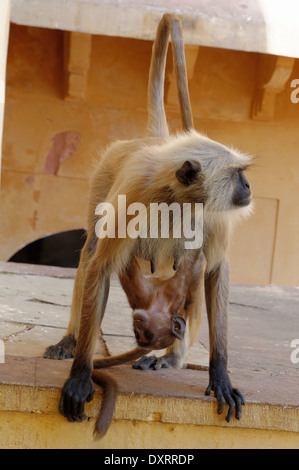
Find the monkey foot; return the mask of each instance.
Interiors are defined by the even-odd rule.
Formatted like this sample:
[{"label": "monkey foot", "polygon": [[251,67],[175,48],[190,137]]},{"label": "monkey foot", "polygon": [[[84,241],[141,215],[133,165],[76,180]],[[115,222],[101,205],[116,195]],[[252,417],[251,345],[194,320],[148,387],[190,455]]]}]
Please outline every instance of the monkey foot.
[{"label": "monkey foot", "polygon": [[63,388],[59,405],[59,409],[62,415],[68,419],[68,421],[73,422],[75,421],[80,422],[86,420],[86,416],[84,412],[84,406],[85,402],[89,402],[92,400],[94,393],[94,388],[89,370],[85,370],[72,377],[72,376],[66,381]]},{"label": "monkey foot", "polygon": [[227,383],[223,383],[220,385],[214,385],[210,383],[206,390],[205,395],[210,395],[210,392],[213,391],[215,397],[218,401],[218,406],[217,413],[222,414],[225,403],[228,403],[229,407],[227,415],[225,419],[229,423],[233,415],[235,409],[235,415],[236,419],[240,420],[242,415],[242,405],[245,405],[246,401],[239,389],[232,387],[229,382]]},{"label": "monkey foot", "polygon": [[60,360],[71,358],[73,357],[76,345],[76,340],[74,336],[73,335],[70,335],[63,337],[61,341],[55,345],[52,345],[47,348],[44,354],[44,358],[46,358]]},{"label": "monkey foot", "polygon": [[147,369],[151,368],[155,370],[158,370],[162,368],[175,368],[177,367],[175,357],[173,354],[169,354],[162,357],[157,358],[156,356],[145,356],[140,359],[131,366],[135,369],[147,370]]}]

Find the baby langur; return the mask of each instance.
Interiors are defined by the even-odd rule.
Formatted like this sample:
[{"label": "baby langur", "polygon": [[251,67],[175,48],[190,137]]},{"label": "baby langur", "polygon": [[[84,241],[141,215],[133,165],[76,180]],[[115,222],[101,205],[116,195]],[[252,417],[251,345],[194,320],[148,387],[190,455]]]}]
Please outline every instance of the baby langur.
[{"label": "baby langur", "polygon": [[[251,203],[251,190],[244,173],[251,161],[250,157],[223,145],[194,130],[188,91],[182,35],[180,21],[173,15],[165,14],[159,23],[153,48],[148,91],[148,122],[146,138],[115,142],[103,153],[93,176],[88,218],[87,239],[82,251],[75,280],[70,323],[64,339],[46,351],[45,356],[55,358],[74,357],[70,375],[63,387],[60,403],[61,413],[70,421],[81,421],[85,419],[84,404],[92,399],[94,392],[92,378],[94,345],[106,307],[110,283],[110,277],[113,272],[120,273],[129,266],[134,256],[141,260],[144,266],[155,265],[157,276],[167,279],[173,277],[173,267],[178,261],[191,269],[198,258],[201,264],[201,273],[198,284],[193,292],[194,300],[188,311],[188,331],[183,340],[177,338],[168,348],[163,360],[163,367],[181,367],[189,347],[197,336],[199,331],[204,292],[209,326],[210,355],[208,395],[212,390],[218,401],[218,413],[222,413],[226,402],[228,404],[227,421],[234,415],[240,419],[245,401],[240,391],[232,386],[227,367],[227,317],[229,293],[229,274],[228,251],[230,235],[235,221],[248,214]],[[148,216],[151,203],[171,205],[175,203],[181,208],[186,204],[203,203],[203,242],[201,247],[186,247],[189,238],[183,233],[181,238],[140,236],[136,237],[122,236],[96,238],[95,230],[98,220],[97,206],[104,201],[115,209],[115,233],[122,225],[119,220],[118,201],[120,195],[126,195],[127,208],[137,202],[146,207]],[[168,47],[169,34],[171,34],[179,99],[185,133],[170,136],[164,109],[164,86],[166,55]],[[140,221],[140,232],[147,234],[146,218]],[[150,358],[145,358],[149,366],[153,366]]]},{"label": "baby langur", "polygon": [[[183,340],[188,313],[194,300],[194,294],[200,278],[202,261],[198,259],[192,269],[181,264],[173,277],[164,281],[157,278],[144,276],[134,256],[129,266],[119,274],[120,281],[127,295],[129,303],[133,310],[133,327],[138,347],[121,355],[98,359],[93,362],[92,380],[103,388],[103,396],[99,415],[96,421],[94,432],[96,437],[103,437],[109,428],[115,408],[118,390],[117,384],[110,374],[97,370],[107,367],[132,361],[154,350],[164,349],[172,345],[176,338]],[[148,367],[148,359],[152,360],[150,365],[155,364],[155,369],[163,367],[163,361],[159,361],[154,355],[146,360],[146,367]],[[145,361],[141,358],[133,367],[142,369]]]},{"label": "baby langur", "polygon": [[196,274],[197,265],[193,270],[181,265],[172,278],[162,280],[155,277],[147,277],[143,275],[135,257],[134,257],[129,266],[124,269],[119,275],[120,282],[127,295],[129,303],[133,311],[133,328],[137,342],[140,347],[149,347],[152,349],[163,349],[168,347],[174,342],[175,338],[182,339],[184,335],[186,322],[186,309],[191,302],[192,294],[190,281],[192,278],[194,289],[197,285],[198,281]]}]

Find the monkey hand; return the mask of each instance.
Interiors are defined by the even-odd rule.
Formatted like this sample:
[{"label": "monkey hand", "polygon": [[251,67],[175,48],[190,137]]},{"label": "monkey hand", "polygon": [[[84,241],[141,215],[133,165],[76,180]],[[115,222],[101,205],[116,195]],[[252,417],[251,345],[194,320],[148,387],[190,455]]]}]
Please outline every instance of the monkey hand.
[{"label": "monkey hand", "polygon": [[158,370],[162,368],[177,368],[178,366],[177,362],[176,357],[174,354],[170,353],[158,358],[155,356],[145,356],[140,359],[131,366],[135,369],[147,370],[147,369],[151,368],[155,370]]},{"label": "monkey hand", "polygon": [[62,392],[59,407],[61,414],[69,420],[67,421],[73,422],[75,421],[80,422],[85,420],[86,416],[84,412],[84,405],[86,401],[89,402],[93,399],[94,391],[94,387],[91,378],[90,374],[83,373],[83,374],[72,376],[65,382]]},{"label": "monkey hand", "polygon": [[225,403],[228,403],[229,407],[228,412],[226,417],[226,421],[229,422],[233,416],[235,409],[235,415],[236,419],[240,420],[242,413],[242,405],[245,405],[245,400],[241,392],[237,388],[233,388],[229,377],[226,371],[222,371],[221,373],[210,373],[210,381],[205,393],[205,395],[210,395],[210,392],[213,391],[215,397],[218,401],[218,408],[217,410],[218,414],[222,414]]}]

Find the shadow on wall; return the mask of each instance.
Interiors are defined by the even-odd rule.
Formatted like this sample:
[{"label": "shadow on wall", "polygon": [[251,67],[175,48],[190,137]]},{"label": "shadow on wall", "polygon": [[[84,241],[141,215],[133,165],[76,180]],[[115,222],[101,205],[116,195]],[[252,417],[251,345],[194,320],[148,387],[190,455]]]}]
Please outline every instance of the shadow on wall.
[{"label": "shadow on wall", "polygon": [[80,253],[85,241],[85,230],[81,229],[58,233],[39,239],[27,245],[20,250],[9,259],[9,262],[25,263],[43,265],[49,265],[63,267],[77,268],[79,261]]}]

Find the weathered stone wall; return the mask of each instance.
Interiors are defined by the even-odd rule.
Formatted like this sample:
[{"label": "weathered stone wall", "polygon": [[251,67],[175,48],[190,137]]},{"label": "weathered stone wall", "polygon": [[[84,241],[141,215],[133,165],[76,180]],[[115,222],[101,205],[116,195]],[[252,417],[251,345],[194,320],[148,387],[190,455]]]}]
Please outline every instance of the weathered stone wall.
[{"label": "weathered stone wall", "polygon": [[[147,80],[152,42],[134,39],[67,33],[61,31],[12,25],[8,54],[6,103],[3,142],[0,245],[0,260],[7,260],[24,245],[46,235],[71,229],[85,227],[88,196],[88,177],[99,148],[104,147],[114,139],[126,139],[142,135],[146,124],[146,107]],[[298,244],[299,234],[297,201],[299,194],[298,178],[299,116],[299,105],[290,101],[290,82],[299,76],[299,61],[275,63],[270,78],[275,75],[275,70],[286,70],[285,78],[273,90],[265,78],[260,78],[267,56],[254,53],[195,46],[186,46],[190,91],[196,127],[213,138],[257,156],[255,164],[248,174],[254,192],[256,208],[255,214],[238,228],[231,248],[232,280],[241,282],[270,283],[298,285]],[[172,131],[180,128],[171,61],[169,61],[166,77],[166,107]],[[253,111],[255,99],[258,111]]]}]

